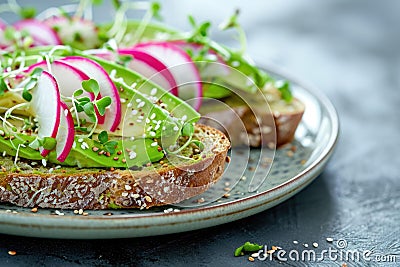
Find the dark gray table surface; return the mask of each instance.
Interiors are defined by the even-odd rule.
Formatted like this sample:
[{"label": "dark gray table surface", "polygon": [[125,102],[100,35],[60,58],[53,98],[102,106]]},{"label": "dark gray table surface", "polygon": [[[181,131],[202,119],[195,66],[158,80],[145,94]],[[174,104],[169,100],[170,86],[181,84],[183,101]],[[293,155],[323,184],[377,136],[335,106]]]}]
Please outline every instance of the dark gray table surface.
[{"label": "dark gray table surface", "polygon": [[[341,137],[336,151],[324,172],[307,188],[292,198],[273,208],[248,218],[203,230],[163,236],[130,239],[83,241],[67,240],[51,240],[0,235],[0,266],[55,265],[71,266],[77,265],[166,266],[194,265],[205,266],[250,266],[254,265],[273,266],[340,266],[346,261],[327,259],[321,262],[303,261],[263,261],[249,262],[246,257],[233,257],[233,250],[246,241],[279,246],[288,251],[304,249],[303,243],[311,244],[317,241],[320,249],[332,246],[325,241],[327,237],[347,240],[347,250],[373,251],[375,255],[397,255],[397,263],[379,263],[375,256],[369,261],[347,261],[348,266],[400,266],[400,100],[400,1],[335,0],[317,1],[310,0],[284,1],[280,0],[258,1],[163,1],[163,14],[166,22],[187,30],[186,14],[192,13],[200,20],[211,19],[215,24],[228,16],[235,7],[240,7],[242,23],[248,34],[248,53],[260,63],[272,62],[320,88],[332,101],[337,109],[341,120]],[[215,31],[214,36],[217,40],[229,42],[230,34],[222,34]],[[109,18],[108,9],[95,15],[99,21]],[[40,9],[54,1],[36,1]],[[10,249],[18,252],[14,257],[7,254]],[[6,19],[11,16],[0,14]]]}]

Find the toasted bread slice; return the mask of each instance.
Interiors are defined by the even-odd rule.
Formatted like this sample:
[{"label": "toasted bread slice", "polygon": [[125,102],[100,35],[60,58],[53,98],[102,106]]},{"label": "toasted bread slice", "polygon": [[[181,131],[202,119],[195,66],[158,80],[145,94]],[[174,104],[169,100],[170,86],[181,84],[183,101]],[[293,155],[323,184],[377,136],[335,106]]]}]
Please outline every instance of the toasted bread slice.
[{"label": "toasted bread slice", "polygon": [[[259,147],[263,141],[266,144],[272,144],[278,147],[289,143],[293,140],[297,127],[300,122],[305,109],[304,104],[299,100],[295,98],[289,103],[282,100],[277,90],[273,88],[263,90],[264,97],[256,94],[251,94],[241,93],[241,95],[232,95],[223,99],[219,102],[214,100],[204,101],[200,111],[202,115],[201,123],[209,125],[222,131],[228,136],[233,146],[245,144],[254,147]],[[240,131],[241,125],[246,131]]]},{"label": "toasted bread slice", "polygon": [[230,147],[230,143],[223,133],[208,126],[196,125],[194,137],[204,143],[204,149],[200,152],[197,146],[189,146],[178,156],[169,156],[156,164],[138,169],[130,170],[79,169],[75,168],[57,168],[32,166],[31,162],[22,163],[18,172],[10,170],[6,165],[12,163],[13,159],[2,158],[1,163],[3,172],[0,172],[0,202],[6,202],[25,207],[35,207],[65,209],[97,209],[120,208],[146,208],[176,203],[204,192],[222,175],[227,152]]}]

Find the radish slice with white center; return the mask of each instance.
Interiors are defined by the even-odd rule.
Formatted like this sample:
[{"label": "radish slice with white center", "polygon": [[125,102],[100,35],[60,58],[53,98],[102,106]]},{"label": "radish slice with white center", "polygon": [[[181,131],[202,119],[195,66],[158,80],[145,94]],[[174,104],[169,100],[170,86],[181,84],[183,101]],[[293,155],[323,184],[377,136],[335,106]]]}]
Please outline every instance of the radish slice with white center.
[{"label": "radish slice with white center", "polygon": [[19,31],[26,30],[31,36],[34,41],[34,45],[38,46],[47,45],[57,45],[61,44],[61,41],[56,32],[50,27],[44,23],[40,21],[33,19],[27,19],[19,21],[18,22],[14,24],[14,28]]},{"label": "radish slice with white center", "polygon": [[58,131],[56,137],[57,144],[56,145],[56,149],[57,161],[64,162],[71,150],[73,146],[74,138],[75,134],[74,123],[72,116],[67,105],[63,101],[60,104],[61,109],[60,112],[60,122]]},{"label": "radish slice with white center", "polygon": [[47,19],[42,23],[44,23],[49,26],[56,31],[63,44],[72,46],[81,50],[94,48],[99,46],[100,42],[97,32],[97,27],[92,20],[86,20],[80,17],[70,17],[70,18],[63,16],[54,16]]},{"label": "radish slice with white center", "polygon": [[[225,76],[229,75],[230,71],[229,67],[225,61],[220,55],[210,48],[209,48],[207,52],[204,56],[204,61],[211,60],[211,64],[206,64],[199,70],[202,78],[204,79],[212,77],[218,77]],[[188,50],[192,51],[195,56],[204,49],[204,45],[196,43],[188,42],[182,40],[170,41],[172,43],[178,46],[186,51]],[[212,64],[214,62],[217,64]]]},{"label": "radish slice with white center", "polygon": [[197,110],[200,109],[202,98],[202,87],[200,75],[196,66],[188,54],[185,50],[171,43],[165,42],[149,42],[147,43],[143,43],[137,44],[134,48],[148,53],[156,58],[165,64],[173,75],[178,86],[178,96],[184,100],[188,100],[189,104]]},{"label": "radish slice with white center", "polygon": [[169,91],[176,96],[178,95],[178,90],[176,82],[174,77],[166,65],[156,58],[148,53],[147,52],[134,49],[121,49],[117,52],[122,55],[129,55],[134,58],[129,62],[127,67],[140,74],[148,78],[155,83],[159,85],[166,90]]},{"label": "radish slice with white center", "polygon": [[120,123],[121,119],[121,102],[119,94],[117,89],[115,85],[111,80],[107,72],[97,63],[92,60],[83,57],[75,56],[69,56],[60,60],[74,67],[81,70],[85,73],[91,78],[96,80],[99,85],[100,93],[102,97],[108,96],[112,99],[110,106],[106,109],[105,116],[106,119],[101,127],[107,130],[114,132],[117,128]]},{"label": "radish slice with white center", "polygon": [[[38,131],[38,137],[41,138],[48,137],[55,138],[57,134],[59,128],[60,122],[60,113],[61,109],[59,88],[55,78],[48,71],[43,71],[37,82],[37,86],[32,90],[32,94],[31,107],[35,113],[38,121],[39,126]],[[41,155],[45,157],[51,151],[40,147]]]},{"label": "radish slice with white center", "polygon": [[[42,68],[42,69],[50,72],[55,78],[58,84],[60,91],[61,95],[65,97],[71,97],[76,90],[82,87],[82,81],[89,80],[89,76],[82,71],[64,62],[59,60],[55,60],[51,65],[49,71],[48,65],[46,61],[42,61],[30,66],[25,72],[31,73],[35,68]],[[94,93],[84,92],[83,95],[89,97],[92,102],[95,98]],[[99,124],[104,122],[105,118],[96,112]],[[83,118],[88,119],[85,114],[79,115]]]}]

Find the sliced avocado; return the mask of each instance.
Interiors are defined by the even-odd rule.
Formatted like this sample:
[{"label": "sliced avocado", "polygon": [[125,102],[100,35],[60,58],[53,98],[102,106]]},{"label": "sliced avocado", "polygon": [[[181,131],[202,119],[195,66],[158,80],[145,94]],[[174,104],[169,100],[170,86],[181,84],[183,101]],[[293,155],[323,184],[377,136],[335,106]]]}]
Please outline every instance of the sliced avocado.
[{"label": "sliced avocado", "polygon": [[[164,154],[157,141],[153,139],[143,138],[133,140],[120,138],[112,140],[117,142],[114,153],[108,153],[104,146],[98,142],[92,139],[75,137],[74,145],[66,160],[62,163],[57,161],[55,151],[53,151],[45,158],[48,162],[65,166],[92,167],[105,167],[128,168],[134,166],[141,166],[150,162],[156,162],[163,158]],[[11,139],[5,135],[0,137],[0,145],[1,151],[5,151],[5,155],[10,156],[15,156],[17,152],[19,157],[32,160],[41,160],[43,159],[38,150],[33,149],[28,145],[34,141],[36,137],[19,133],[18,137]]]}]

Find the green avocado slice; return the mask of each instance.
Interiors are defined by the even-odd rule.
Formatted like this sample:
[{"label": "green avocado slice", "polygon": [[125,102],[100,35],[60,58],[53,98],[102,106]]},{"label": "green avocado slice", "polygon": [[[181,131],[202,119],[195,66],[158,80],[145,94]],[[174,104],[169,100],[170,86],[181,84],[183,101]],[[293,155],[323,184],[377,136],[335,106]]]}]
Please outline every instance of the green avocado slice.
[{"label": "green avocado slice", "polygon": [[[44,159],[48,162],[64,166],[76,166],[80,168],[87,167],[91,167],[100,168],[104,167],[127,168],[135,166],[142,166],[150,162],[156,162],[163,158],[164,154],[158,142],[153,139],[143,138],[133,140],[129,139],[116,138],[112,141],[116,141],[115,152],[111,154],[107,152],[102,144],[92,139],[75,137],[74,145],[70,153],[64,162],[59,162],[56,158],[56,154],[54,150]],[[3,155],[14,156],[18,153],[18,157],[26,159],[39,161],[43,159],[38,150],[29,147],[30,143],[35,140],[36,136],[32,135],[20,134],[11,140],[8,135],[0,136],[0,145]]]}]

